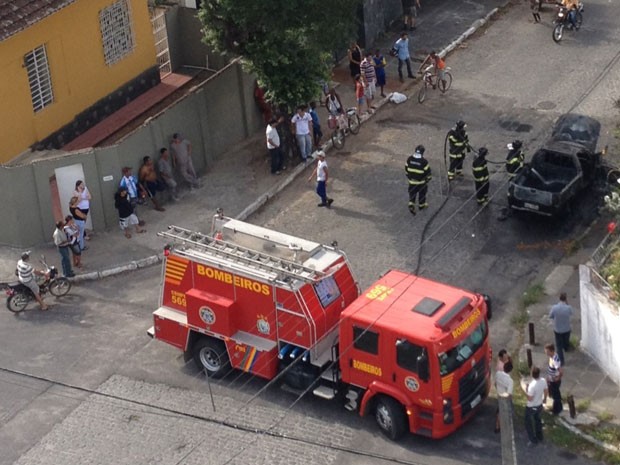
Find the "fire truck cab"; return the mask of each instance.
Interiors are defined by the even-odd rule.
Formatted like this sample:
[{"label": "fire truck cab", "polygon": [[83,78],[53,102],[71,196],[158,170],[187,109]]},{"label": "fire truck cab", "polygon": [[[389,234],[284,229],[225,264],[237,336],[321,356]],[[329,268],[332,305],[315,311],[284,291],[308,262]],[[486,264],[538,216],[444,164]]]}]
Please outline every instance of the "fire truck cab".
[{"label": "fire truck cab", "polygon": [[434,438],[441,438],[453,432],[472,416],[474,410],[487,397],[490,386],[490,357],[486,297],[400,271],[390,271],[381,278],[342,313],[339,328],[339,349],[341,380],[348,388],[349,409],[358,408],[361,414],[374,411],[378,425],[389,438],[396,439],[406,431]]}]

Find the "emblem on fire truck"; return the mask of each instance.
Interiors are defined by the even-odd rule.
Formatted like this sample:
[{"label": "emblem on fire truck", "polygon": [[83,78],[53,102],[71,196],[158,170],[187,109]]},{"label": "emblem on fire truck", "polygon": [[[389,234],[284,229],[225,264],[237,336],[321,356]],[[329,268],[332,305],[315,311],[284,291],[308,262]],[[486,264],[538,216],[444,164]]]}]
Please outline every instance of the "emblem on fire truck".
[{"label": "emblem on fire truck", "polygon": [[257,315],[258,319],[257,320],[257,329],[259,333],[267,335],[270,333],[270,325],[268,321],[266,316],[262,315]]},{"label": "emblem on fire truck", "polygon": [[418,391],[420,386],[419,383],[414,377],[409,376],[405,378],[405,385],[407,389],[413,392],[414,392]]},{"label": "emblem on fire truck", "polygon": [[208,307],[204,306],[206,307],[201,307],[199,310],[199,315],[201,319],[205,324],[210,325],[214,324],[216,320],[216,316],[213,310]]}]

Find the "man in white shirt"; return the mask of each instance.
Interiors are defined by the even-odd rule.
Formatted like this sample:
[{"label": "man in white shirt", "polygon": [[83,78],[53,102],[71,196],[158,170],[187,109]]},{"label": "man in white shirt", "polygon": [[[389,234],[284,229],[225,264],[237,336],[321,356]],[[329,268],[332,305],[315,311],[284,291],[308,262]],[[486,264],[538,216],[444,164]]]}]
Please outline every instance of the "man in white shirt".
[{"label": "man in white shirt", "polygon": [[305,105],[298,106],[297,113],[291,118],[292,129],[296,137],[302,159],[306,162],[312,151],[312,140],[313,128],[311,115],[306,112],[307,106]]},{"label": "man in white shirt", "polygon": [[274,117],[272,117],[269,122],[266,128],[266,142],[271,158],[271,174],[279,175],[284,168],[283,165],[282,153],[280,145],[280,138],[277,129],[278,120]]},{"label": "man in white shirt", "polygon": [[44,303],[40,294],[40,290],[35,278],[35,275],[45,276],[46,273],[40,270],[35,269],[29,262],[30,254],[29,252],[24,252],[17,264],[17,272],[19,281],[31,290],[42,311],[48,310],[48,306]]},{"label": "man in white shirt", "polygon": [[333,203],[333,199],[327,197],[326,189],[326,185],[328,178],[328,168],[327,163],[325,160],[325,151],[319,150],[316,155],[318,159],[317,165],[308,179],[308,183],[316,172],[317,179],[317,183],[316,192],[321,199],[321,203],[318,204],[318,207],[325,207],[330,208],[332,203]]},{"label": "man in white shirt", "polygon": [[64,228],[65,224],[63,220],[56,222],[56,228],[53,233],[53,241],[57,248],[61,257],[61,263],[63,271],[63,275],[66,277],[74,277],[75,275],[72,270],[70,252],[69,248],[71,243],[66,234]]},{"label": "man in white shirt", "polygon": [[[509,397],[512,411],[512,398],[514,386],[514,382],[510,374],[513,369],[512,361],[506,353],[500,369],[497,370],[495,376],[495,385],[498,398],[503,397]],[[499,408],[497,408],[496,415],[495,433],[500,433]]]},{"label": "man in white shirt", "polygon": [[544,378],[540,378],[540,369],[534,366],[531,371],[532,379],[525,388],[527,399],[525,415],[525,426],[529,441],[527,447],[533,447],[543,440],[542,423],[541,416],[543,405],[546,401],[548,394],[547,384]]}]

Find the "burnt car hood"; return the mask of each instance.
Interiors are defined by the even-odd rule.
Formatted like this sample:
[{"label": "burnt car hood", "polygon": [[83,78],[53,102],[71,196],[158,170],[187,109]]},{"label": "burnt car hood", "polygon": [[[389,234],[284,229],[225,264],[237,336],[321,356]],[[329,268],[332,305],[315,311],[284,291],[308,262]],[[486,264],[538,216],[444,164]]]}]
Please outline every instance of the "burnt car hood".
[{"label": "burnt car hood", "polygon": [[598,140],[600,133],[600,123],[596,120],[587,116],[576,114],[565,114],[559,118],[553,128],[551,136],[545,145],[549,147],[556,145],[565,145],[556,143],[564,142],[568,146],[574,146],[576,144],[584,148],[590,152],[595,153]]}]

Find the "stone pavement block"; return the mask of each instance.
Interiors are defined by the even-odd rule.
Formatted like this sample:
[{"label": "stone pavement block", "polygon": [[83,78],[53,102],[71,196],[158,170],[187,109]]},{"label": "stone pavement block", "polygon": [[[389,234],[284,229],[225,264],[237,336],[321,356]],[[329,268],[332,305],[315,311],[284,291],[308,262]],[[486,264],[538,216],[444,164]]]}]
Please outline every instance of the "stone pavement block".
[{"label": "stone pavement block", "polygon": [[[110,396],[91,395],[38,443],[14,464],[69,465],[97,464],[134,465],[140,463],[177,463],[181,458],[185,464],[221,463],[286,465],[298,462],[300,456],[304,456],[304,464],[315,465],[336,463],[339,451],[328,446],[346,447],[354,436],[354,430],[339,424],[330,424],[292,410],[250,404],[215,394],[216,412],[212,410],[210,398],[204,393],[151,384],[119,376],[114,376],[101,386],[100,391]],[[274,434],[305,441],[310,439],[318,441],[323,445],[316,445],[274,437],[263,430],[270,429]],[[156,406],[201,417],[193,418],[156,408]],[[118,398],[131,398],[140,404],[124,401]]]},{"label": "stone pavement block", "polygon": [[574,273],[575,269],[572,265],[558,265],[546,278],[544,282],[545,295],[557,297],[562,291],[568,281]]}]

